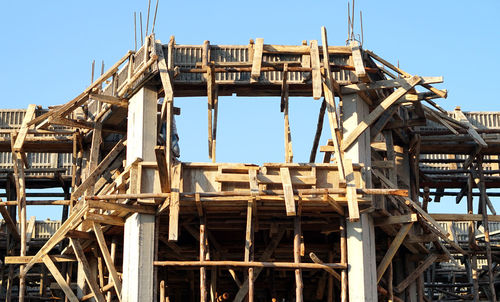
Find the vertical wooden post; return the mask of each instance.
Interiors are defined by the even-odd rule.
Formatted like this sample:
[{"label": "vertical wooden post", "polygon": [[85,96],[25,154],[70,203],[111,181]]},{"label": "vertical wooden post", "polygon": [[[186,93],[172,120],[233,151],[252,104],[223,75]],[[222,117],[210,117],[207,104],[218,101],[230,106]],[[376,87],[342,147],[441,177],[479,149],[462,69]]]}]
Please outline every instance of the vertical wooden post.
[{"label": "vertical wooden post", "polygon": [[[471,262],[472,282],[473,283],[472,292],[474,298],[474,302],[479,301],[479,287],[477,265],[477,259],[475,251],[476,247],[475,236],[475,221],[469,221],[468,231],[469,245],[469,249],[471,254],[469,257]],[[473,214],[473,186],[474,182],[471,175],[469,175],[467,185],[467,214]]]},{"label": "vertical wooden post", "polygon": [[[301,255],[300,251],[301,241],[301,215],[300,204],[298,214],[294,218],[294,249],[293,247],[294,261],[296,263],[301,263]],[[302,269],[295,269],[296,293],[296,302],[303,302],[303,292]]]},{"label": "vertical wooden post", "polygon": [[[253,261],[253,238],[254,234],[253,217],[253,210],[254,198],[250,198],[247,204],[247,216],[246,225],[245,246],[244,261],[247,262]],[[248,302],[254,302],[254,268],[250,267],[248,270]]]},{"label": "vertical wooden post", "polygon": [[[24,165],[22,161],[20,152],[14,152],[12,153],[14,164],[14,174],[16,185],[18,208],[18,212],[20,228],[21,245],[20,246],[20,256],[26,256],[27,246],[27,238],[26,229],[27,225],[26,220],[26,195],[25,182]],[[25,276],[20,274],[19,279],[19,301],[23,302],[25,298]],[[24,265],[20,265],[20,271],[24,270]],[[14,140],[11,141],[14,143]]]},{"label": "vertical wooden post", "polygon": [[493,301],[497,301],[492,268],[492,260],[490,239],[487,208],[486,201],[487,196],[486,193],[486,189],[484,181],[483,166],[483,159],[482,155],[478,155],[477,160],[477,168],[480,180],[479,186],[480,194],[480,204],[482,208],[482,220],[484,229],[485,241],[486,252],[487,258],[488,271],[489,283],[491,293]]},{"label": "vertical wooden post", "polygon": [[[203,216],[201,217],[200,218],[200,238],[199,242],[200,246],[199,251],[199,255],[200,261],[205,261],[206,259],[206,232],[205,217]],[[200,266],[200,302],[206,302],[207,300],[206,276],[206,267],[204,266]]]}]

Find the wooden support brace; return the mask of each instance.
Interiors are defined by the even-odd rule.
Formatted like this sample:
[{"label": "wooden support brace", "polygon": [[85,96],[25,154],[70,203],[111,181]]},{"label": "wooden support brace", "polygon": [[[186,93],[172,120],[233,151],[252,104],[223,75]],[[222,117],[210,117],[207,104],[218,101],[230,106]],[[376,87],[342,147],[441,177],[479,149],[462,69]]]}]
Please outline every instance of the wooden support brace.
[{"label": "wooden support brace", "polygon": [[406,288],[424,272],[429,266],[433,264],[436,259],[438,258],[436,254],[431,254],[408,276],[400,283],[394,288],[395,291],[399,293],[403,292]]},{"label": "wooden support brace", "polygon": [[91,268],[85,256],[82,248],[79,241],[75,239],[70,239],[72,246],[79,263],[81,264],[83,273],[86,281],[89,287],[97,302],[104,302],[105,299],[95,278],[92,274]]},{"label": "wooden support brace", "polygon": [[54,263],[48,255],[43,255],[42,259],[45,264],[58,284],[64,292],[69,301],[73,302],[77,302],[79,301],[75,294],[73,292],[68,284]]},{"label": "wooden support brace", "polygon": [[115,267],[110,253],[107,246],[102,229],[101,224],[94,222],[92,227],[95,234],[99,246],[110,275],[112,281],[119,300],[121,301],[121,282]]},{"label": "wooden support brace", "polygon": [[391,263],[394,256],[398,250],[403,241],[413,225],[413,222],[403,224],[403,225],[393,240],[389,248],[377,268],[377,284],[381,279],[390,263]]}]

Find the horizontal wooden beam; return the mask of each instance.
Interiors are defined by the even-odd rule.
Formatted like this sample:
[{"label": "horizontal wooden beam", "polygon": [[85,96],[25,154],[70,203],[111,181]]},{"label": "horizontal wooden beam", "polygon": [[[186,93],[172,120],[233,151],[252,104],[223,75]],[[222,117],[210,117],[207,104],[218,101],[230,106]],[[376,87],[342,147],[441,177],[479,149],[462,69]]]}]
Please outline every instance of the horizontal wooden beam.
[{"label": "horizontal wooden beam", "polygon": [[329,268],[342,269],[346,269],[348,265],[339,263],[326,263],[322,264],[312,263],[305,263],[283,262],[259,262],[255,261],[251,262],[239,261],[154,261],[154,266],[172,266],[189,267],[212,266],[221,266],[244,267],[257,267],[280,268],[307,269],[325,269]]}]

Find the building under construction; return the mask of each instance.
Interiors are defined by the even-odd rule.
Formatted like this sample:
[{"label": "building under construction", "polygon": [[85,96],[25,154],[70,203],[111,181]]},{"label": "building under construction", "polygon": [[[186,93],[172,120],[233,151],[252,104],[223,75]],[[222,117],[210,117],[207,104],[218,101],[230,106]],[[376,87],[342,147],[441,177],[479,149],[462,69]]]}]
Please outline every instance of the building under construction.
[{"label": "building under construction", "polygon": [[[3,217],[1,244],[2,257],[0,297],[6,301],[62,300],[69,301],[280,301],[496,301],[496,285],[499,279],[499,242],[495,240],[500,221],[490,198],[499,195],[500,181],[500,113],[445,111],[434,100],[447,97],[447,92],[431,85],[443,82],[442,77],[410,74],[353,41],[347,46],[328,46],[326,28],[322,28],[322,39],[305,42],[300,45],[272,45],[257,37],[246,45],[178,45],[172,36],[166,45],[151,34],[139,50],[128,52],[76,97],[65,104],[44,109],[32,104],[25,110],[0,110],[0,185],[3,190],[0,211]],[[216,162],[218,96],[279,97],[284,124],[284,162],[259,165]],[[183,112],[174,102],[177,98],[207,97],[207,146],[210,162],[179,162],[174,116]],[[309,163],[293,163],[293,135],[289,121],[289,98],[310,97],[311,106],[322,103],[318,115],[308,119],[318,127],[311,135],[311,150]],[[38,221],[25,215],[28,205],[62,205],[62,221]],[[455,196],[457,202],[467,203],[467,213],[428,214],[428,202],[448,202]],[[329,126],[328,137],[321,136],[325,115]]]}]

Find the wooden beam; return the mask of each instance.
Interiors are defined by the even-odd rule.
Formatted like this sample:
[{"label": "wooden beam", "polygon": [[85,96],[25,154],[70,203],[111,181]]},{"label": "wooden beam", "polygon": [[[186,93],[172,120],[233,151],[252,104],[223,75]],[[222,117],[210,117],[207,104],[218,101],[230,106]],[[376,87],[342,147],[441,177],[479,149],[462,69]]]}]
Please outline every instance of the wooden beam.
[{"label": "wooden beam", "polygon": [[417,214],[413,213],[405,215],[399,215],[386,217],[384,218],[376,219],[374,223],[375,226],[381,226],[393,224],[397,224],[414,222],[418,221]]},{"label": "wooden beam", "polygon": [[366,72],[363,60],[361,51],[361,47],[357,41],[352,41],[350,47],[351,45],[352,53],[352,58],[354,65],[355,69],[355,73],[358,78],[366,80],[368,79],[368,76]]},{"label": "wooden beam", "polygon": [[[5,256],[5,259],[4,264],[25,264],[29,262],[33,257],[34,256]],[[50,259],[54,262],[75,262],[77,261],[75,257],[67,255],[49,255]],[[43,263],[43,259],[39,259],[36,263]]]},{"label": "wooden beam", "polygon": [[321,98],[322,92],[322,84],[320,68],[320,60],[318,44],[318,40],[311,40],[309,48],[310,48],[310,52],[312,72],[312,79],[313,95],[313,99],[317,100]]},{"label": "wooden beam", "polygon": [[455,116],[459,121],[467,125],[467,131],[474,141],[483,148],[485,148],[488,146],[487,144],[481,136],[474,128],[467,118],[459,108],[458,108],[454,110]]},{"label": "wooden beam", "polygon": [[92,227],[95,234],[99,246],[107,267],[110,274],[110,277],[116,292],[119,300],[121,301],[121,283],[113,261],[110,253],[107,246],[102,230],[102,226],[98,223],[94,222]]},{"label": "wooden beam", "polygon": [[57,268],[54,263],[48,255],[43,255],[42,259],[45,264],[58,284],[64,292],[69,301],[74,302],[78,302],[79,300],[78,299],[60,272]]},{"label": "wooden beam", "polygon": [[435,254],[431,254],[408,276],[394,288],[395,291],[399,293],[403,292],[406,288],[424,272],[428,267],[434,263],[434,261],[439,257]]},{"label": "wooden beam", "polygon": [[261,72],[262,58],[263,49],[263,45],[264,39],[262,38],[257,38],[254,45],[254,55],[252,61],[252,65],[250,83],[254,83],[258,82]]},{"label": "wooden beam", "polygon": [[324,79],[325,79],[324,86],[324,94],[327,105],[327,110],[332,138],[335,150],[335,156],[339,169],[339,176],[341,180],[345,180],[345,175],[343,159],[343,151],[342,146],[343,144],[339,126],[340,120],[336,109],[335,98],[335,92],[338,90],[335,85],[338,85],[332,75],[330,70],[328,46],[326,27],[321,28],[322,33],[323,55],[323,64],[325,72]]},{"label": "wooden beam", "polygon": [[284,167],[280,168],[280,174],[282,182],[287,216],[296,216],[295,201],[293,194],[293,191],[291,179],[289,170],[287,167]]},{"label": "wooden beam", "polygon": [[377,268],[377,284],[381,279],[390,263],[391,263],[394,256],[398,250],[403,241],[413,225],[413,221],[409,223],[403,224],[393,240],[390,246],[386,252],[383,259],[382,259]]},{"label": "wooden beam", "polygon": [[348,149],[366,129],[378,119],[378,117],[400,98],[402,96],[408,92],[412,88],[421,81],[421,77],[415,76],[405,82],[404,86],[399,88],[390,95],[383,101],[373,110],[370,113],[350,134],[343,142],[342,149],[344,151]]},{"label": "wooden beam", "polygon": [[0,212],[3,218],[10,233],[14,238],[15,241],[20,241],[20,235],[18,231],[16,223],[15,223],[5,206],[1,205],[0,206]]},{"label": "wooden beam", "polygon": [[[373,90],[387,89],[404,87],[407,85],[407,81],[412,78],[410,77],[408,78],[402,78],[386,80],[380,80],[375,82],[367,83],[360,83],[347,85],[342,87],[341,90],[342,94],[346,94],[362,92]],[[421,77],[421,81],[417,84],[421,85],[427,83],[443,83],[443,77]],[[409,99],[414,101],[415,96]]]},{"label": "wooden beam", "polygon": [[84,276],[87,283],[97,302],[105,302],[105,299],[98,285],[94,275],[93,275],[89,264],[85,256],[82,248],[79,241],[76,239],[70,239],[71,244],[76,257],[81,265]]},{"label": "wooden beam", "polygon": [[119,107],[126,108],[128,107],[128,100],[125,98],[118,98],[110,95],[106,95],[94,93],[90,93],[88,98],[95,100],[112,105],[115,105]]}]

